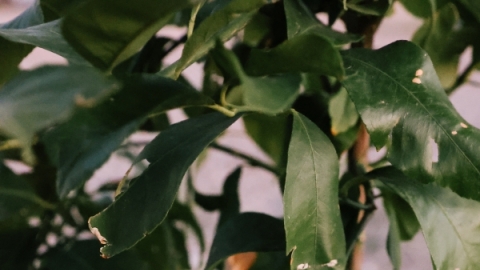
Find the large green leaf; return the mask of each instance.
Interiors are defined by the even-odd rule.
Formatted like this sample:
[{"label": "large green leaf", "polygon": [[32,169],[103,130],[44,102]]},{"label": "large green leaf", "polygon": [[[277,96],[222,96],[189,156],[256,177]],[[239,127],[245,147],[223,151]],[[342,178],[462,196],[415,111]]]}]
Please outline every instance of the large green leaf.
[{"label": "large green leaf", "polygon": [[314,16],[303,3],[301,0],[285,0],[284,5],[287,21],[288,38],[290,39],[298,35],[305,34],[312,34],[321,36],[327,39],[336,46],[340,46],[360,40],[362,38],[351,34],[346,34],[334,31],[333,29],[324,25],[314,17]]},{"label": "large green leaf", "polygon": [[334,76],[341,78],[344,74],[343,63],[339,52],[328,39],[322,36],[311,34],[306,34],[293,37],[273,49],[265,50],[253,49],[249,58],[246,69],[249,74],[257,76],[279,73],[290,72],[312,72],[324,75]]},{"label": "large green leaf", "polygon": [[417,180],[425,182],[435,181],[443,186],[448,186],[462,196],[480,200],[480,159],[478,155],[480,142],[480,131],[466,122],[455,110],[441,86],[428,55],[420,48],[410,42],[399,41],[374,52],[362,49],[346,51],[344,55],[347,76],[343,83],[362,118],[374,144],[378,149],[388,143],[388,154],[390,162],[409,176]]},{"label": "large green leaf", "polygon": [[218,40],[223,41],[227,40],[237,33],[237,32],[245,27],[257,10],[267,2],[266,0],[233,0],[223,8],[204,20],[193,33],[187,41],[184,48],[181,59],[177,63],[175,67],[175,77],[178,77],[183,70],[203,56],[208,53],[209,50],[213,48]]},{"label": "large green leaf", "polygon": [[[114,81],[109,80],[93,69],[77,67],[60,67],[48,66],[31,71],[26,71],[21,73],[4,85],[0,95],[0,127],[3,132],[19,140],[24,148],[28,149],[35,133],[47,127],[68,119],[76,107],[90,107],[118,87]],[[33,161],[30,153],[26,157],[29,161]]]},{"label": "large green leaf", "polygon": [[66,197],[70,191],[81,187],[83,183],[91,177],[95,170],[99,168],[127,137],[138,129],[139,125],[145,121],[149,113],[155,109],[155,113],[161,113],[174,108],[197,105],[212,105],[214,101],[192,88],[170,79],[153,75],[136,75],[124,78],[122,90],[98,106],[91,108],[84,108],[77,111],[69,121],[47,132],[44,139],[55,164],[58,168],[57,181],[57,190],[60,197]]},{"label": "large green leaf", "polygon": [[117,65],[138,52],[143,45],[163,26],[171,19],[175,12],[187,7],[194,1],[186,0],[171,1],[167,0],[139,0],[134,3],[126,0],[90,0],[81,4],[76,8],[70,11],[64,20],[62,30],[66,40],[85,58],[98,68],[110,71]]},{"label": "large green leaf", "polygon": [[287,242],[287,252],[292,252],[291,269],[320,269],[325,268],[344,269],[346,263],[345,252],[346,254],[345,240],[338,202],[339,168],[338,158],[334,148],[327,136],[313,123],[304,116],[293,111],[293,122],[292,135],[289,148],[285,189],[284,196],[284,206],[285,226]]},{"label": "large green leaf", "polygon": [[229,220],[222,226],[218,230],[213,241],[206,268],[210,270],[215,269],[216,265],[229,256],[239,253],[255,251],[285,251],[285,234],[282,220],[277,219],[267,215],[259,213],[243,213]]},{"label": "large green leaf", "polygon": [[472,270],[477,269],[480,264],[480,229],[480,217],[479,212],[480,206],[479,202],[463,198],[459,196],[447,188],[441,188],[432,183],[424,185],[409,179],[399,171],[391,167],[387,167],[371,172],[369,176],[380,181],[383,186],[391,190],[407,201],[412,208],[420,224],[433,261],[437,269],[441,270],[454,269],[459,269]]},{"label": "large green leaf", "polygon": [[187,120],[172,126],[158,135],[139,155],[140,159],[146,158],[150,163],[149,167],[138,177],[133,180],[128,189],[117,197],[116,201],[102,212],[90,218],[89,225],[91,230],[105,246],[101,250],[103,257],[110,257],[132,247],[140,240],[153,231],[164,219],[175,199],[178,188],[187,169],[205,147],[230,125],[238,119],[240,115],[230,118],[218,113],[211,113]]}]

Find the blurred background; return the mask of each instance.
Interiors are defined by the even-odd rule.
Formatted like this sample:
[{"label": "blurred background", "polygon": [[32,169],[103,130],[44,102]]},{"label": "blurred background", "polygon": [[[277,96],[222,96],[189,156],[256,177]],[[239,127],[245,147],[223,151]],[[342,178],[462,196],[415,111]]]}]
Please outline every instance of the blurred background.
[{"label": "blurred background", "polygon": [[[214,149],[209,149],[206,159],[202,161],[202,166],[193,166],[194,185],[201,194],[220,195],[224,178],[231,173],[237,166],[243,165],[243,169],[239,189],[241,200],[241,211],[262,212],[281,219],[283,210],[280,189],[274,176],[264,170],[250,166],[241,160]],[[362,238],[364,242],[364,255],[363,270],[376,270],[393,269],[385,249],[388,230],[388,220],[383,209],[381,201],[377,200],[377,210],[370,221]],[[396,2],[390,15],[383,20],[375,36],[374,43],[374,48],[379,48],[397,40],[410,40],[414,32],[422,25],[422,20],[414,17],[405,10],[402,5]],[[475,71],[470,78],[470,82],[459,88],[451,97],[452,102],[462,116],[474,126],[480,127],[480,108],[477,104],[480,100],[480,73]],[[242,122],[237,122],[219,139],[219,143],[248,154],[267,163],[274,163],[256,145],[246,134]],[[432,269],[430,258],[423,237],[420,232],[413,240],[402,244],[402,269],[413,270],[417,269],[426,270]],[[102,168],[98,170],[86,186],[87,191],[94,190],[103,183],[121,179],[130,165],[130,161],[121,156],[113,155],[110,159]],[[49,64],[67,65],[65,59],[42,49],[37,48],[20,63],[20,68],[26,70]],[[0,0],[0,24],[12,19],[32,4],[33,0]],[[212,240],[218,217],[218,213],[208,213],[196,207],[195,213],[203,229],[207,247],[207,252]],[[195,63],[184,72],[186,78],[196,87],[201,87],[201,81],[202,64]],[[167,26],[156,35],[179,38],[186,32],[185,28]],[[181,110],[175,110],[168,113],[168,117],[172,123],[180,121],[186,118]],[[131,141],[148,141],[157,134],[137,133],[132,136]],[[182,47],[178,46],[165,61],[167,65],[180,57]],[[188,241],[188,249],[193,254],[198,254],[199,250],[198,244],[194,238],[190,237]],[[459,73],[468,65],[468,55],[472,52],[468,48],[460,60]],[[373,147],[369,152],[369,159],[376,159],[379,155]],[[201,259],[197,256],[191,256],[191,265],[198,265]],[[13,168],[18,171],[29,169],[16,163]],[[339,21],[333,27],[339,30],[344,30],[343,23]],[[327,19],[319,15],[320,20]],[[2,61],[0,58],[0,70]]]}]

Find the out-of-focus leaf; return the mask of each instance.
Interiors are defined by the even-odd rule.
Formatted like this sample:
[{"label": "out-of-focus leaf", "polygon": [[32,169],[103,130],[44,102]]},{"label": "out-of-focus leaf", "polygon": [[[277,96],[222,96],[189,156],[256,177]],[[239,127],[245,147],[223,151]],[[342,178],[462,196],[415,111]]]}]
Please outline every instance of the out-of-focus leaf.
[{"label": "out-of-focus leaf", "polygon": [[448,88],[453,85],[456,79],[459,60],[461,54],[469,44],[470,38],[466,35],[471,35],[470,31],[465,31],[456,8],[454,4],[448,4],[441,9],[435,12],[433,16],[425,20],[424,24],[418,29],[413,38],[412,41],[419,45],[429,54],[441,83],[444,88]]},{"label": "out-of-focus leaf", "polygon": [[190,227],[194,232],[199,241],[200,246],[202,253],[205,248],[205,243],[201,227],[200,227],[192,210],[192,208],[187,205],[176,202],[175,201],[169,213],[172,220],[181,221]]},{"label": "out-of-focus leaf", "polygon": [[355,108],[355,106],[348,95],[348,92],[343,88],[336,94],[330,99],[328,108],[331,119],[331,131],[334,136],[340,133],[346,132],[357,123],[359,116]]},{"label": "out-of-focus leaf", "polygon": [[223,8],[204,20],[193,33],[186,43],[182,55],[175,68],[175,77],[178,77],[183,70],[203,56],[208,53],[208,51],[214,47],[217,40],[226,41],[240,30],[243,29],[250,20],[257,10],[267,2],[266,0],[251,0],[247,1],[243,0],[233,0]]},{"label": "out-of-focus leaf", "polygon": [[347,2],[347,7],[360,13],[370,15],[378,16],[382,16],[387,12],[391,5],[393,1],[394,0],[358,0],[354,1],[351,1]]},{"label": "out-of-focus leaf", "polygon": [[132,269],[147,270],[153,268],[149,268],[148,264],[140,259],[139,255],[132,251],[125,252],[120,256],[106,260],[101,258],[98,254],[99,243],[95,240],[85,240],[76,242],[72,245],[58,246],[48,251],[43,257],[41,263],[41,269],[58,270],[70,269],[73,270],[100,269],[111,269],[128,270]]},{"label": "out-of-focus leaf", "polygon": [[98,106],[91,108],[85,108],[77,111],[69,121],[47,132],[44,139],[55,164],[58,168],[57,183],[57,190],[60,197],[66,197],[70,191],[78,188],[92,176],[93,172],[101,166],[118,146],[144,122],[150,112],[154,110],[157,114],[177,107],[214,104],[211,99],[202,95],[194,89],[170,79],[153,75],[135,75],[124,78],[122,90]]},{"label": "out-of-focus leaf", "polygon": [[287,242],[287,252],[292,252],[291,269],[318,269],[329,266],[334,269],[344,269],[346,262],[345,253],[346,255],[345,238],[338,203],[338,175],[339,167],[338,158],[334,148],[327,136],[313,123],[301,114],[294,112],[292,134],[289,148],[284,199],[285,226]]},{"label": "out-of-focus leaf", "polygon": [[[174,13],[189,6],[195,1],[185,0],[172,1],[166,0],[155,1],[153,0],[140,0],[133,4],[129,1],[123,0],[103,0],[99,1],[95,0],[90,0],[82,3],[76,8],[70,11],[63,21],[62,32],[65,38],[81,55],[95,66],[101,69],[110,71],[117,65],[138,52],[143,45],[163,26],[170,20]],[[121,21],[121,27],[118,26]]]},{"label": "out-of-focus leaf", "polygon": [[230,92],[229,96],[233,95],[238,95],[242,97],[243,104],[235,108],[239,111],[253,111],[260,112],[265,114],[274,115],[281,113],[289,109],[300,93],[301,87],[301,76],[298,74],[284,74],[280,76],[258,77],[251,77],[246,75],[238,60],[232,51],[226,50],[220,43],[212,53],[215,60],[220,67],[223,68],[224,72],[233,77],[239,77],[241,84],[237,86]]},{"label": "out-of-focus leaf", "polygon": [[[382,196],[385,208],[388,215],[390,221],[395,223],[398,228],[398,232],[400,237],[400,240],[405,241],[411,240],[418,232],[420,228],[420,225],[412,209],[404,199],[397,195],[388,191],[382,191]],[[392,220],[395,219],[395,221]]]},{"label": "out-of-focus leaf", "polygon": [[333,29],[324,25],[314,17],[314,16],[300,0],[285,0],[284,4],[287,21],[288,38],[290,39],[298,35],[307,34],[319,35],[327,39],[336,46],[341,46],[353,42],[358,41],[362,38],[351,34],[346,34],[334,31]]},{"label": "out-of-focus leaf", "polygon": [[445,0],[400,0],[400,1],[409,12],[418,17],[425,18],[432,16],[437,8],[437,2],[443,1]]},{"label": "out-of-focus leaf", "polygon": [[28,150],[35,133],[54,124],[67,120],[77,107],[91,107],[117,87],[115,82],[106,78],[93,69],[77,67],[60,67],[49,66],[30,71],[26,71],[21,73],[4,85],[0,94],[0,127],[6,134],[19,140],[26,152],[26,160],[33,163],[33,156]]},{"label": "out-of-focus leaf", "polygon": [[36,243],[37,241],[36,237],[38,232],[38,228],[23,228],[21,229],[17,228],[11,231],[0,232],[0,269],[28,269],[31,265],[36,255],[37,247]]},{"label": "out-of-focus leaf", "polygon": [[102,243],[107,244],[100,250],[103,256],[110,257],[130,248],[156,228],[164,219],[175,199],[178,188],[187,169],[204,148],[222,132],[238,119],[240,115],[230,118],[218,113],[211,113],[187,120],[172,126],[158,135],[139,155],[137,160],[146,159],[150,162],[149,167],[138,177],[134,179],[127,190],[118,196],[115,202],[106,209],[89,220],[89,227]]},{"label": "out-of-focus leaf", "polygon": [[[475,0],[460,0],[456,1],[459,2],[462,4],[476,17],[477,21],[479,21],[480,23],[480,2],[479,2]],[[448,1],[446,0],[445,0],[443,1]]]},{"label": "out-of-focus leaf", "polygon": [[346,51],[344,55],[347,76],[343,83],[358,110],[375,146],[379,149],[387,143],[392,145],[388,148],[389,161],[411,178],[425,182],[434,181],[443,186],[448,186],[462,196],[480,200],[480,158],[478,154],[480,142],[480,131],[466,122],[455,110],[440,84],[428,55],[421,49],[413,44],[405,41],[399,41],[374,52],[362,49]]},{"label": "out-of-focus leaf", "polygon": [[273,116],[269,116],[261,114],[250,114],[243,117],[244,126],[248,134],[263,151],[265,151],[276,164],[280,166],[285,165],[285,160],[287,144],[286,141],[290,137],[287,130],[289,126],[287,117],[283,115]]},{"label": "out-of-focus leaf", "polygon": [[271,22],[270,18],[260,13],[256,13],[252,18],[250,22],[245,26],[244,35],[244,42],[250,46],[254,47],[258,45],[265,37],[269,33],[272,22]]},{"label": "out-of-focus leaf", "polygon": [[401,241],[399,236],[398,227],[395,220],[390,219],[389,229],[387,237],[386,246],[388,255],[393,266],[393,270],[400,270],[401,264]]},{"label": "out-of-focus leaf", "polygon": [[392,167],[388,167],[376,170],[369,174],[369,177],[379,180],[384,188],[387,188],[401,197],[411,206],[419,222],[436,269],[442,270],[451,269],[459,269],[472,270],[477,269],[480,264],[480,257],[476,255],[480,253],[480,217],[478,214],[480,207],[479,202],[463,198],[459,196],[447,188],[441,188],[432,183],[424,184],[409,179],[399,171]]},{"label": "out-of-focus leaf", "polygon": [[243,213],[229,220],[222,226],[218,230],[213,241],[211,250],[209,256],[206,269],[210,270],[215,269],[216,265],[229,256],[239,253],[254,251],[262,252],[260,251],[285,251],[285,233],[282,220],[277,219],[267,215],[259,213]]},{"label": "out-of-focus leaf", "polygon": [[278,46],[272,49],[268,50],[253,49],[249,58],[246,69],[249,74],[257,76],[279,73],[292,72],[313,72],[318,74],[334,76],[340,78],[344,75],[343,63],[339,52],[329,40],[322,36],[309,33],[307,34],[294,36]]}]

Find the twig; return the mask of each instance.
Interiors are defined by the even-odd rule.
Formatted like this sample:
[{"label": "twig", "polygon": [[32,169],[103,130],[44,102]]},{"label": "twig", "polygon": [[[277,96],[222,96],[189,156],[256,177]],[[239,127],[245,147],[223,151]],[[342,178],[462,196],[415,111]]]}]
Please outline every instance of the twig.
[{"label": "twig", "polygon": [[216,149],[224,152],[236,157],[243,159],[248,162],[251,166],[254,166],[259,167],[271,172],[279,177],[283,174],[276,168],[265,163],[245,154],[239,152],[230,148],[223,146],[220,145],[216,143],[213,143],[209,146],[215,149]]},{"label": "twig", "polygon": [[463,73],[460,74],[457,78],[453,85],[449,88],[445,90],[447,95],[449,95],[453,93],[457,88],[467,82],[467,80],[472,71],[474,70],[478,63],[479,62],[474,62],[472,61],[469,66],[465,69]]}]

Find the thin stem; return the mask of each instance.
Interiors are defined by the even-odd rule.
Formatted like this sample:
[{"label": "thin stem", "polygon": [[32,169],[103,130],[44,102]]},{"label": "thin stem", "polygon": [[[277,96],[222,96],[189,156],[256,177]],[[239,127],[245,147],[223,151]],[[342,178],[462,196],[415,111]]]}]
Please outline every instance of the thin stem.
[{"label": "thin stem", "polygon": [[363,204],[356,201],[352,200],[348,198],[340,198],[340,203],[344,203],[358,209],[365,210],[372,210],[376,209],[375,205],[371,204]]},{"label": "thin stem", "polygon": [[17,140],[16,139],[13,139],[5,141],[4,142],[0,144],[0,151],[10,150],[13,149],[17,149],[22,147],[21,143]]},{"label": "thin stem", "polygon": [[471,62],[469,66],[465,69],[463,73],[460,74],[457,78],[453,85],[449,88],[445,90],[447,94],[448,95],[452,94],[456,89],[465,83],[466,83],[468,78],[471,73],[475,68],[477,66],[478,62]]},{"label": "thin stem", "polygon": [[278,169],[254,158],[245,154],[224,146],[222,146],[216,143],[213,143],[209,146],[215,149],[216,149],[224,152],[236,157],[243,159],[248,162],[251,166],[254,166],[259,167],[271,172],[276,175],[280,177],[282,174]]},{"label": "thin stem", "polygon": [[215,105],[206,106],[209,108],[213,109],[222,113],[226,115],[227,116],[231,117],[235,116],[236,112],[232,110],[230,110],[217,104],[213,104]]},{"label": "thin stem", "polygon": [[207,1],[205,0],[204,0],[200,2],[192,9],[190,18],[188,27],[188,31],[187,33],[188,39],[192,34],[194,29],[196,17],[200,9],[204,4]]}]

